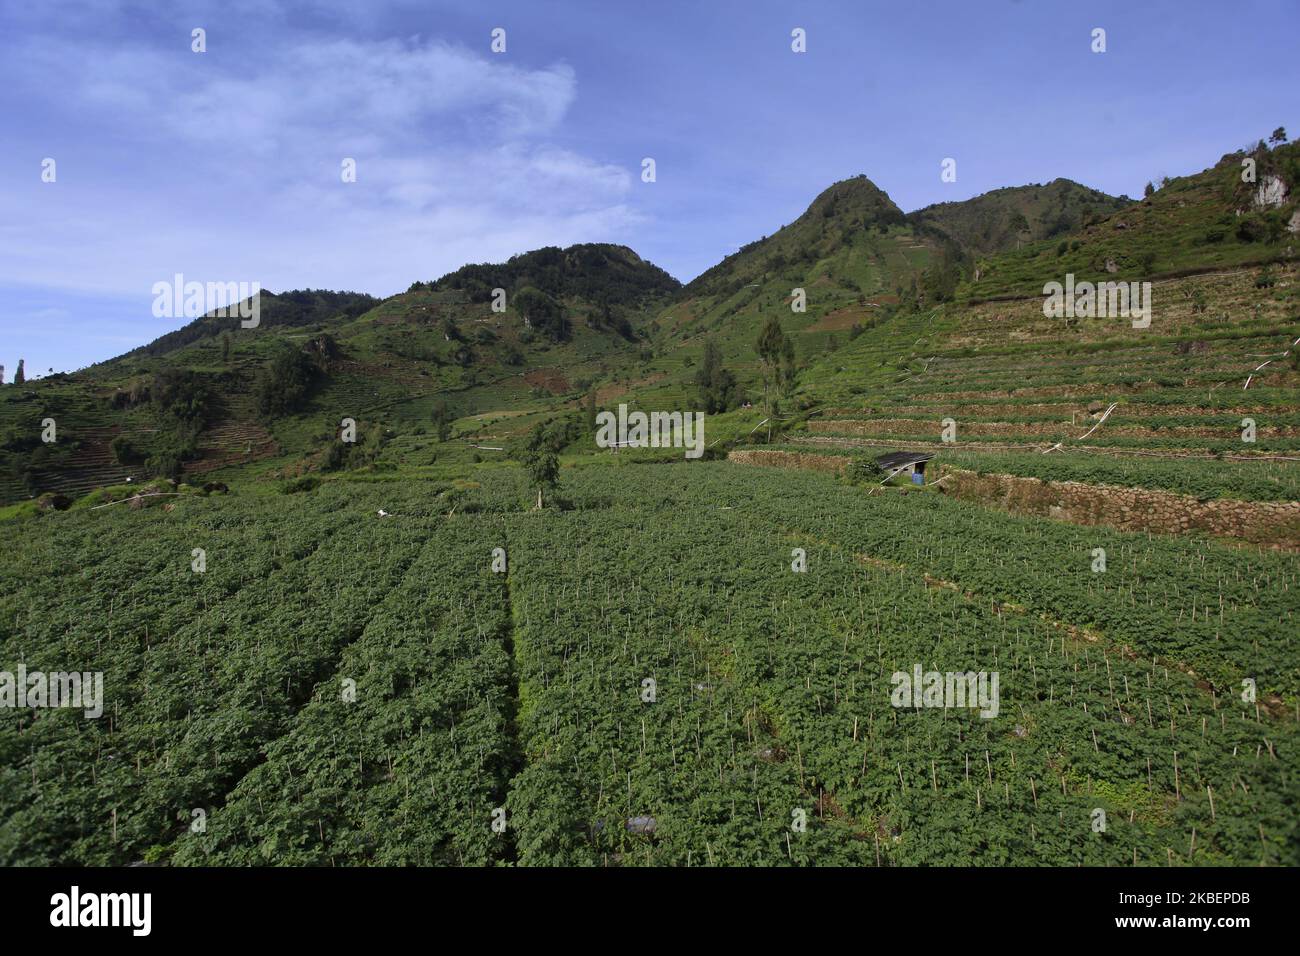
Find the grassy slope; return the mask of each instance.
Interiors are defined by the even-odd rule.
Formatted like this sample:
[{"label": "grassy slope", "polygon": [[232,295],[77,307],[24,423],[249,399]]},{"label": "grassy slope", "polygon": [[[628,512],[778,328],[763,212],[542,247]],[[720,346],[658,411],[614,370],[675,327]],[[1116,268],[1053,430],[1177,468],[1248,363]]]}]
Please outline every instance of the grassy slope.
[{"label": "grassy slope", "polygon": [[[1219,496],[1294,498],[1296,464],[1271,460],[1300,453],[1300,377],[1292,344],[1300,334],[1300,277],[1287,254],[1293,235],[1274,242],[1256,240],[1254,226],[1229,231],[1214,243],[1203,240],[1229,216],[1235,222],[1289,221],[1296,204],[1290,197],[1279,210],[1251,210],[1251,188],[1236,188],[1241,156],[1229,156],[1208,171],[1170,183],[1151,198],[1065,239],[1041,242],[988,259],[957,290],[955,303],[891,317],[832,353],[807,357],[795,399],[818,410],[817,418],[786,436],[797,448],[825,453],[838,440],[843,450],[877,454],[889,447],[933,447],[955,458],[1032,473],[1030,458],[1058,442],[1075,447],[1112,402],[1120,403],[1080,452],[1062,461],[1076,462],[1081,480],[1096,472],[1137,484]],[[1135,330],[1126,319],[1053,320],[1042,316],[1042,284],[1074,270],[1079,278],[1099,278],[1090,265],[1112,259],[1120,265],[1119,278],[1143,276],[1142,263],[1155,255],[1153,272],[1174,275],[1154,282],[1152,327]],[[1296,147],[1283,147],[1260,159],[1260,170],[1294,170]],[[943,418],[958,422],[958,446],[940,443]],[[1246,417],[1257,423],[1254,443],[1241,440]],[[1151,457],[1177,454],[1197,457],[1181,463]],[[986,301],[994,293],[1022,298]],[[1066,477],[1058,464],[1051,477]]]},{"label": "grassy slope", "polygon": [[[1278,260],[1297,240],[1282,227],[1296,211],[1296,185],[1300,183],[1300,144],[1292,144],[1254,155],[1257,164],[1255,184],[1241,181],[1243,153],[1226,154],[1216,165],[1200,173],[1174,179],[1151,196],[1115,212],[1071,236],[1031,243],[1001,256],[982,270],[981,278],[964,290],[969,298],[1039,295],[1044,282],[1072,273],[1080,279],[1137,280],[1195,270],[1223,269]],[[1280,174],[1292,189],[1281,209],[1258,210],[1254,203],[1260,184],[1272,174]],[[1106,270],[1108,260],[1118,268],[1113,274]],[[1069,239],[1063,252],[1060,248],[1062,239]]]}]

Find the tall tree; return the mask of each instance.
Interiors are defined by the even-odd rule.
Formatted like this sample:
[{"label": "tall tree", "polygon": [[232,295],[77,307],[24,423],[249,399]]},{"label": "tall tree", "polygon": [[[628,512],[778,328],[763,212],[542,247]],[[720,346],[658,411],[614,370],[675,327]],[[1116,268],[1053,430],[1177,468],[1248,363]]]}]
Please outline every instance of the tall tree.
[{"label": "tall tree", "polygon": [[788,336],[783,336],[781,351],[781,365],[778,373],[781,392],[787,396],[793,391],[796,376],[795,361],[795,354],[793,342]]},{"label": "tall tree", "polygon": [[531,484],[537,489],[537,510],[544,506],[543,492],[553,492],[558,486],[559,467],[558,458],[554,449],[553,438],[543,426],[539,425],[534,428],[525,447],[523,458],[523,463]]},{"label": "tall tree", "polygon": [[770,386],[776,382],[783,356],[789,347],[784,333],[776,316],[772,314],[765,324],[755,345],[762,364],[765,413],[769,419],[768,436],[770,442],[771,430],[771,404],[769,392]]},{"label": "tall tree", "polygon": [[438,442],[445,442],[451,437],[453,417],[445,401],[440,400],[434,404],[431,415],[431,420],[434,426]]},{"label": "tall tree", "polygon": [[24,360],[20,357],[14,376],[14,384],[19,385],[25,383]]},{"label": "tall tree", "polygon": [[729,410],[735,402],[736,382],[734,374],[723,366],[722,351],[713,339],[706,340],[702,364],[696,375],[696,383],[700,403],[707,414],[720,413]]}]

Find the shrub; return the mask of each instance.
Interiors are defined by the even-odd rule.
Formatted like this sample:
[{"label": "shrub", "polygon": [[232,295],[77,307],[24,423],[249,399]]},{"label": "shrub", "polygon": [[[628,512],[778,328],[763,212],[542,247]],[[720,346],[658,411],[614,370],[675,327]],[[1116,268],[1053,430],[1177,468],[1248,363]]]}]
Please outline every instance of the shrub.
[{"label": "shrub", "polygon": [[843,473],[844,479],[851,484],[859,485],[872,484],[877,484],[881,481],[882,473],[874,460],[866,457],[856,456],[850,460]]},{"label": "shrub", "polygon": [[1245,242],[1256,242],[1264,240],[1267,234],[1267,227],[1255,217],[1244,217],[1238,222],[1236,233],[1238,240]]},{"label": "shrub", "polygon": [[144,460],[146,456],[145,452],[136,446],[125,436],[117,435],[109,445],[116,461],[121,464],[128,465],[138,464]]},{"label": "shrub", "polygon": [[281,493],[286,494],[293,494],[305,492],[311,492],[320,486],[321,480],[318,476],[312,475],[308,475],[283,483],[280,488]]}]

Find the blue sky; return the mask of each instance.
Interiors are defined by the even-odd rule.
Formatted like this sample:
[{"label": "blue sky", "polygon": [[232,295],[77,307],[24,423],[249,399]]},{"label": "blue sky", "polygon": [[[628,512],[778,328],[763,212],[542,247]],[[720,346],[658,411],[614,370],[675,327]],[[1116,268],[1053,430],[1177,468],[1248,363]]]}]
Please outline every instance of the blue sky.
[{"label": "blue sky", "polygon": [[[66,0],[40,4],[0,0],[0,359],[9,378],[20,355],[29,375],[81,367],[141,344],[187,321],[153,317],[151,286],[178,273],[197,281],[255,281],[273,291],[309,286],[389,295],[473,261],[495,261],[542,245],[592,241],[623,242],[685,281],[745,244],[796,218],[829,183],[864,172],[905,210],[1062,175],[1115,194],[1138,195],[1147,180],[1197,171],[1282,124],[1300,135],[1297,0],[1122,2],[1000,0],[915,3],[685,0],[681,2],[347,2]],[[191,53],[191,30],[207,30],[207,53]],[[957,159],[957,182],[940,182],[940,162]],[[807,31],[807,53],[791,52],[791,29]],[[506,53],[491,53],[491,30],[506,29]],[[656,160],[657,182],[641,182],[642,158]],[[356,159],[357,182],[341,182],[342,159]],[[1090,51],[1094,27],[1106,29],[1106,53]],[[56,160],[56,182],[40,181],[46,157]]]}]

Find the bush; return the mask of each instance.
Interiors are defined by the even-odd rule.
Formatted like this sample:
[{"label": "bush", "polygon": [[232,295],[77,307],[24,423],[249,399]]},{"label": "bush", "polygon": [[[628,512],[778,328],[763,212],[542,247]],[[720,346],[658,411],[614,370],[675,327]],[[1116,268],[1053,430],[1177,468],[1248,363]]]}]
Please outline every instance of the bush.
[{"label": "bush", "polygon": [[320,486],[321,480],[318,476],[312,475],[308,475],[283,483],[280,488],[281,493],[286,494],[293,494],[305,492],[311,492]]},{"label": "bush", "polygon": [[143,464],[149,475],[174,480],[180,477],[183,467],[183,460],[181,455],[176,449],[161,449],[148,457]]},{"label": "bush", "polygon": [[514,294],[511,303],[516,312],[521,316],[530,327],[541,332],[556,343],[567,341],[571,335],[572,327],[570,321],[565,317],[562,305],[554,299],[533,287],[525,287]]},{"label": "bush", "polygon": [[119,435],[112,440],[110,447],[116,461],[124,465],[137,465],[147,457],[145,451],[137,447],[127,437]]},{"label": "bush", "polygon": [[1268,230],[1264,223],[1253,217],[1243,217],[1238,223],[1236,230],[1236,237],[1243,242],[1259,242],[1266,238]]},{"label": "bush", "polygon": [[863,457],[853,457],[849,462],[843,474],[844,479],[849,483],[856,485],[878,484],[882,481],[883,474],[873,459]]}]

